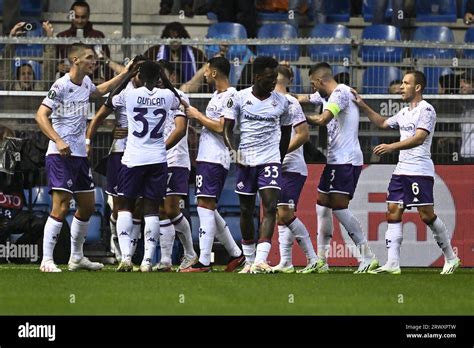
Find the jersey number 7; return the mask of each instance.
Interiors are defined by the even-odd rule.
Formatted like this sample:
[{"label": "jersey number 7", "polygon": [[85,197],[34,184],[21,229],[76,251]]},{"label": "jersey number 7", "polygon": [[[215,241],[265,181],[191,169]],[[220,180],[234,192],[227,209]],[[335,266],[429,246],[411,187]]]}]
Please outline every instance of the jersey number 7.
[{"label": "jersey number 7", "polygon": [[[137,108],[139,107],[133,109],[134,112],[137,112],[137,115],[133,116],[135,121],[143,123],[143,130],[140,132],[134,131],[132,134],[137,137],[141,138],[145,137],[148,133],[149,129],[149,125],[148,121],[145,116],[148,112],[148,108]],[[163,136],[163,132],[160,132],[161,128],[163,125],[167,115],[166,110],[162,109],[155,109],[153,112],[154,115],[157,116],[161,115],[162,116],[157,125],[153,129],[150,134],[150,138],[154,139],[158,139]]]}]

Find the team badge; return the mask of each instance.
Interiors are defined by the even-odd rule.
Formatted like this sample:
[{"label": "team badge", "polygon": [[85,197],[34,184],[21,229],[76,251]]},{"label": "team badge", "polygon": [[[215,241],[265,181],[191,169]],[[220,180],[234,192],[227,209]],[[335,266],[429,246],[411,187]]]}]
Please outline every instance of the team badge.
[{"label": "team badge", "polygon": [[54,90],[50,90],[48,94],[48,98],[51,99],[55,99],[56,95],[56,92]]},{"label": "team badge", "polygon": [[227,107],[230,108],[232,108],[233,104],[233,100],[230,98],[227,103]]}]

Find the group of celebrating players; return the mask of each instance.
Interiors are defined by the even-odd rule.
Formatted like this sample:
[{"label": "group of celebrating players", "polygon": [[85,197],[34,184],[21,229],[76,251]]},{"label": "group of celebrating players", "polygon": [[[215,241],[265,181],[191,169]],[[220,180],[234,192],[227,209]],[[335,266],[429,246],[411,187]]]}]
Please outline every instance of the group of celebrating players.
[{"label": "group of celebrating players", "polygon": [[[133,271],[132,259],[144,220],[144,255],[139,272],[170,271],[172,247],[176,234],[183,244],[184,254],[178,272],[211,272],[211,255],[214,238],[219,239],[231,257],[225,270],[230,272],[243,265],[239,273],[293,273],[292,246],[296,240],[309,261],[298,273],[324,273],[329,271],[327,259],[333,231],[333,214],[343,226],[359,250],[359,266],[355,273],[383,273],[400,274],[400,249],[402,241],[402,214],[406,208],[416,207],[422,220],[428,225],[445,257],[445,263],[441,274],[452,274],[461,264],[454,252],[446,226],[434,212],[433,188],[434,170],[430,150],[436,119],[434,108],[421,98],[426,82],[423,72],[407,71],[401,85],[402,99],[410,104],[388,120],[372,110],[353,89],[334,80],[331,68],[326,62],[311,67],[309,74],[314,94],[296,97],[286,92],[291,80],[291,70],[270,57],[258,56],[253,63],[253,86],[238,91],[229,84],[230,63],[223,57],[213,57],[204,66],[204,78],[215,90],[204,114],[191,105],[188,96],[173,87],[174,66],[163,60],[156,62],[137,57],[115,78],[95,87],[89,77],[95,65],[94,51],[81,43],[72,45],[69,55],[72,70],[54,83],[39,109],[36,119],[41,129],[50,139],[46,163],[53,204],[44,232],[43,257],[40,270],[44,272],[61,272],[51,256],[73,194],[78,207],[71,225],[71,254],[68,269],[72,271],[80,269],[99,270],[104,266],[83,256],[83,246],[94,205],[94,185],[87,157],[93,137],[100,123],[111,113],[115,113],[117,123],[107,169],[107,193],[113,196],[113,211],[110,221],[116,255],[119,260],[117,271]],[[399,161],[389,184],[386,239],[389,260],[382,267],[369,247],[359,221],[349,208],[363,166],[363,157],[358,138],[359,108],[379,127],[400,129],[401,141],[375,146],[374,151],[378,156],[400,150]],[[308,230],[294,212],[308,173],[301,146],[309,139],[308,123],[328,127],[327,163],[321,176],[316,207],[317,221],[317,252],[313,248]],[[199,220],[199,256],[194,252],[190,224],[180,211],[179,201],[188,191],[190,163],[187,141],[188,119],[194,119],[202,125],[196,168],[196,192]],[[240,203],[241,250],[234,240],[225,221],[216,209],[231,162],[230,152],[235,154],[237,168],[236,189]],[[278,223],[280,262],[273,268],[267,262],[275,223]],[[101,96],[110,92],[109,96],[86,130],[89,98]],[[257,192],[263,205],[263,215],[257,241],[253,221]],[[320,106],[321,113],[304,114],[299,102],[310,102]],[[160,243],[161,258],[159,264],[153,265],[158,239]],[[239,148],[234,145],[234,127],[240,131]]]}]

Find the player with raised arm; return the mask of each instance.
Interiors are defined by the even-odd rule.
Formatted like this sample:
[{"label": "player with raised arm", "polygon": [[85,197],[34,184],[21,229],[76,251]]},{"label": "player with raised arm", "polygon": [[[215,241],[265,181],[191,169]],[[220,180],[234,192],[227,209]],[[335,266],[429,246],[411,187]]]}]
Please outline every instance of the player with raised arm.
[{"label": "player with raised arm", "polygon": [[[187,196],[189,187],[190,163],[190,159],[187,139],[188,127],[187,117],[184,111],[184,107],[174,110],[168,115],[164,128],[164,138],[166,143],[168,170],[166,197],[161,208],[160,217],[160,241],[161,259],[154,269],[157,271],[171,271],[171,259],[174,240],[176,234],[184,247],[184,256],[182,261],[178,268],[178,272],[190,267],[198,261],[198,257],[194,250],[190,225],[188,221],[181,212],[180,201],[183,196]],[[169,62],[161,59],[158,63],[171,83],[176,82],[176,76],[173,65]],[[173,87],[174,90],[187,105],[189,105],[189,99],[184,93],[178,90]]]},{"label": "player with raised arm", "polygon": [[287,88],[291,82],[292,78],[292,72],[288,67],[281,65],[277,68],[278,76],[275,91],[280,93],[288,99],[289,103],[289,113],[292,120],[292,133],[288,150],[282,165],[281,186],[281,190],[277,213],[277,219],[279,235],[280,263],[273,268],[273,272],[284,273],[294,273],[295,271],[292,262],[292,247],[295,240],[296,240],[306,256],[308,263],[304,269],[296,271],[299,273],[310,273],[316,266],[316,264],[319,260],[314,250],[308,231],[300,219],[295,215],[297,204],[307,176],[308,172],[303,153],[303,146],[310,138],[308,125],[301,106],[295,97],[291,96],[287,91]]},{"label": "player with raised arm", "polygon": [[152,268],[152,262],[160,232],[159,210],[160,204],[166,193],[167,162],[164,135],[164,125],[169,111],[179,108],[179,100],[171,90],[157,88],[156,84],[160,75],[160,66],[153,61],[147,61],[140,65],[138,76],[143,86],[129,91],[125,97],[125,104],[128,120],[128,136],[127,145],[122,160],[123,165],[120,169],[117,192],[119,196],[118,209],[117,229],[122,256],[122,260],[117,269],[124,272],[132,270],[131,253],[131,240],[130,236],[133,228],[132,212],[138,197],[143,197],[143,211],[145,223],[144,235],[145,247],[144,256],[140,268],[140,272],[150,272]]},{"label": "player with raised arm", "polygon": [[[87,130],[86,135],[87,152],[89,156],[91,149],[91,142],[98,128],[102,123],[113,111],[115,116],[114,139],[111,146],[107,163],[107,187],[105,191],[108,195],[112,196],[113,204],[112,212],[110,217],[111,241],[116,259],[120,263],[121,259],[121,255],[116,226],[118,210],[118,197],[117,193],[118,175],[121,166],[123,166],[121,160],[126,146],[128,129],[128,125],[126,109],[124,103],[125,97],[129,90],[142,86],[137,76],[138,68],[139,64],[146,60],[144,57],[138,56],[133,59],[132,74],[120,84],[114,91],[110,93],[107,99],[93,118]],[[142,215],[141,208],[141,204],[137,204],[133,216],[133,230],[131,235],[132,247],[131,253],[133,257],[140,236]]]},{"label": "player with raised arm", "polygon": [[43,257],[40,268],[41,272],[62,272],[54,263],[53,252],[61,227],[69,209],[69,203],[74,194],[77,207],[71,226],[71,256],[67,268],[72,271],[81,269],[98,270],[104,266],[100,263],[92,262],[83,255],[83,245],[86,238],[90,217],[94,210],[94,184],[92,180],[92,175],[86,152],[86,122],[89,111],[89,98],[100,97],[114,89],[127,75],[128,68],[111,80],[101,84],[96,87],[88,76],[93,73],[96,62],[95,53],[90,47],[81,43],[75,43],[69,48],[68,57],[71,64],[70,72],[66,74],[55,82],[37,111],[36,120],[42,132],[50,139],[46,159],[46,169],[52,197],[52,210],[44,228]]},{"label": "player with raised arm", "polygon": [[392,175],[388,190],[387,202],[388,206],[387,215],[388,226],[385,238],[388,254],[388,259],[386,264],[370,272],[374,274],[383,273],[400,274],[400,249],[403,238],[402,231],[402,217],[405,210],[416,206],[421,219],[432,231],[434,238],[444,254],[445,263],[441,274],[452,274],[462,263],[453,251],[449,234],[444,222],[434,213],[434,197],[433,192],[435,172],[430,150],[436,122],[436,112],[432,105],[424,100],[422,94],[426,84],[426,79],[423,73],[419,71],[409,71],[404,75],[401,86],[402,100],[410,104],[395,115],[387,119],[383,117],[370,108],[354,90],[355,102],[376,126],[383,129],[400,129],[400,141],[389,144],[379,144],[372,151],[377,155],[382,155],[400,151],[398,163]]},{"label": "player with raised arm", "polygon": [[225,221],[216,209],[216,205],[223,188],[230,165],[230,155],[222,136],[224,125],[223,111],[226,107],[225,103],[237,93],[236,89],[230,86],[228,77],[230,70],[230,65],[227,59],[223,57],[214,57],[205,65],[204,76],[208,84],[216,86],[216,90],[207,106],[205,115],[192,106],[186,109],[188,117],[194,119],[203,126],[199,142],[199,148],[197,157],[196,180],[196,195],[198,203],[197,209],[200,222],[199,237],[200,251],[199,262],[186,271],[191,272],[206,272],[211,270],[210,264],[212,248],[215,236],[222,243],[231,257],[225,271],[231,272],[243,262],[245,257],[235,242]]},{"label": "player with raised arm", "polygon": [[326,63],[319,63],[312,67],[309,72],[310,80],[314,90],[323,98],[329,97],[320,115],[306,115],[309,123],[327,127],[328,133],[328,147],[327,162],[320,179],[316,209],[318,221],[317,233],[318,255],[322,262],[316,263],[313,271],[321,273],[328,271],[327,257],[333,232],[333,214],[335,215],[357,247],[360,254],[359,259],[360,263],[358,268],[354,273],[365,273],[378,267],[378,262],[371,250],[358,220],[349,208],[349,204],[354,194],[363,164],[363,157],[358,138],[359,110],[353,102],[354,97],[349,86],[337,83],[334,79],[330,65]]},{"label": "player with raised arm", "polygon": [[[240,132],[240,139],[237,172],[236,192],[239,196],[240,204],[240,222],[243,252],[246,259],[246,263],[241,273],[271,273],[272,269],[267,262],[268,254],[271,248],[271,241],[276,220],[277,205],[280,193],[281,163],[287,151],[290,140],[292,123],[288,113],[289,102],[282,94],[273,91],[276,85],[278,61],[270,57],[258,56],[253,63],[253,86],[238,92],[233,96],[228,98],[223,114],[225,118],[224,125],[224,139],[228,147],[236,154],[233,136],[233,128],[236,121]],[[257,190],[260,195],[263,207],[263,218],[260,228],[259,238],[257,247],[255,241],[254,213]]]}]

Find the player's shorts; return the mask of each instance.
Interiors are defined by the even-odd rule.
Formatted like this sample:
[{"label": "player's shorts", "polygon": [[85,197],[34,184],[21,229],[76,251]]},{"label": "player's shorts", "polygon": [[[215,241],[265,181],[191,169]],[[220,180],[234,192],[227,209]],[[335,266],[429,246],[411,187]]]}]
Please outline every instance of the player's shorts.
[{"label": "player's shorts", "polygon": [[238,165],[237,168],[236,193],[246,195],[256,195],[257,191],[260,190],[269,188],[281,190],[281,186],[280,182],[281,178],[281,164],[277,163],[272,163],[256,166],[246,166]]},{"label": "player's shorts", "polygon": [[167,181],[166,196],[172,195],[188,196],[189,183],[190,169],[183,167],[168,167]]},{"label": "player's shorts", "polygon": [[222,165],[217,163],[203,162],[197,162],[196,167],[196,186],[195,193],[196,197],[207,197],[216,198],[216,202],[218,200],[223,189],[228,172]]},{"label": "player's shorts", "polygon": [[58,154],[47,155],[45,163],[48,179],[48,183],[50,190],[57,190],[66,191],[70,193],[87,192],[94,192],[94,185],[90,165],[87,157],[68,156],[64,157]]},{"label": "player's shorts", "polygon": [[278,206],[288,206],[296,211],[297,204],[302,190],[307,177],[298,173],[292,172],[283,172],[281,180],[281,191]]},{"label": "player's shorts", "polygon": [[434,184],[434,178],[429,176],[419,176],[397,175],[392,175],[388,190],[387,203],[391,203],[402,204],[408,208],[427,205],[434,205],[434,196],[433,192]]},{"label": "player's shorts", "polygon": [[123,152],[113,152],[108,156],[107,163],[107,184],[105,192],[109,195],[116,196],[118,195],[117,192],[119,172],[121,167],[124,166],[121,161],[123,156]]},{"label": "player's shorts", "polygon": [[161,202],[165,196],[166,192],[167,163],[159,163],[132,167],[130,168],[124,165],[120,168],[117,191],[119,196],[123,196],[127,198],[135,198],[143,197],[152,200]]},{"label": "player's shorts", "polygon": [[354,166],[351,164],[327,164],[324,169],[321,175],[318,191],[327,194],[336,193],[349,195],[352,200],[362,169],[362,166]]}]

